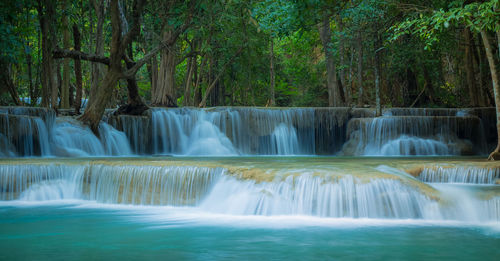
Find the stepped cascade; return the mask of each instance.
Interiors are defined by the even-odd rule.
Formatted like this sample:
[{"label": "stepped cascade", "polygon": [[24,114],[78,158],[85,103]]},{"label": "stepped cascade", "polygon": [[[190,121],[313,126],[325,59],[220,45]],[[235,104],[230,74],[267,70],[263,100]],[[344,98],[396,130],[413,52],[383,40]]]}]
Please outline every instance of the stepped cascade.
[{"label": "stepped cascade", "polygon": [[[500,220],[500,163],[485,160],[484,155],[496,145],[494,110],[489,108],[465,109],[386,109],[379,118],[372,109],[341,108],[266,108],[220,107],[206,109],[190,108],[151,108],[141,116],[118,115],[112,110],[107,111],[99,126],[97,135],[75,118],[60,111],[58,117],[52,110],[42,109],[0,107],[0,243],[20,242],[21,246],[45,243],[49,240],[58,240],[57,246],[72,242],[67,236],[78,235],[84,243],[100,240],[99,245],[105,247],[113,238],[159,248],[180,244],[188,246],[214,241],[213,236],[226,237],[231,248],[237,241],[249,247],[254,240],[273,241],[276,235],[292,233],[296,239],[316,232],[319,241],[345,239],[355,233],[379,233],[369,241],[377,242],[381,234],[396,233],[391,239],[409,240],[408,234],[423,233],[410,239],[411,243],[444,234],[432,242],[447,242],[459,231],[461,235],[482,234],[472,238],[478,245],[497,237]],[[263,231],[273,236],[263,236]]]},{"label": "stepped cascade", "polygon": [[[435,168],[447,174],[448,180],[440,180],[428,174],[428,169],[424,169],[417,180],[401,170],[386,166],[354,168],[355,161],[346,166],[321,162],[302,169],[303,163],[290,161],[285,169],[273,166],[270,162],[258,160],[252,164],[233,162],[214,162],[210,161],[198,163],[180,160],[151,162],[145,165],[143,161],[129,163],[126,159],[108,162],[88,160],[55,162],[51,159],[33,163],[17,162],[0,162],[0,200],[9,201],[85,200],[109,204],[153,205],[168,206],[191,206],[209,212],[236,215],[300,215],[342,218],[371,218],[480,221],[500,221],[500,195],[498,190],[477,191],[466,187],[446,187],[434,186],[435,182],[447,182],[451,180],[459,180],[465,183],[476,184],[482,181],[492,184],[491,180],[498,177],[500,166],[480,168],[455,166],[449,169]],[[474,216],[470,217],[471,205]],[[422,183],[419,179],[431,183]]]},{"label": "stepped cascade", "polygon": [[433,155],[485,155],[496,143],[493,109],[483,108],[465,110],[453,109],[386,109],[383,117],[374,117],[374,111],[370,109],[328,108],[288,108],[281,109],[230,107],[218,107],[209,109],[179,108],[166,109],[154,108],[148,111],[142,116],[114,115],[110,111],[100,125],[98,137],[71,116],[56,117],[53,111],[45,109],[0,107],[0,152],[3,157],[38,156],[118,156],[141,155],[198,155],[211,156],[260,155],[325,155],[384,156]]}]

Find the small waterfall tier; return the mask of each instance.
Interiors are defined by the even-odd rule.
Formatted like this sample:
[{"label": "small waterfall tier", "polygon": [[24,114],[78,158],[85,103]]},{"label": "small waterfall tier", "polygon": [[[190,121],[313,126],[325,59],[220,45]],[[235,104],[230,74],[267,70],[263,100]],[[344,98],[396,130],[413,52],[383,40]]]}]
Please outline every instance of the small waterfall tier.
[{"label": "small waterfall tier", "polygon": [[477,184],[500,184],[500,166],[496,167],[484,167],[468,166],[464,167],[444,166],[434,166],[430,167],[425,167],[412,172],[416,177],[424,182],[435,183],[454,183]]},{"label": "small waterfall tier", "polygon": [[351,116],[349,108],[292,108],[278,109],[231,107],[222,107],[207,109],[183,108],[152,108],[147,116],[136,117],[123,115],[110,117],[109,123],[126,134],[134,151],[140,154],[208,155],[298,155],[333,154],[339,151],[345,140],[346,123]]},{"label": "small waterfall tier", "polygon": [[87,127],[83,125],[78,121],[71,117],[56,117],[54,111],[43,108],[8,107],[4,108],[0,108],[0,157],[31,156],[54,156],[73,157],[86,156],[133,155],[128,141],[124,133],[117,130],[105,122],[101,122],[99,129],[99,138]]},{"label": "small waterfall tier", "polygon": [[192,205],[198,202],[205,194],[212,184],[225,170],[218,168],[190,167],[180,166],[151,166],[94,164],[86,163],[77,165],[55,164],[46,165],[42,164],[0,165],[0,200],[12,200],[16,199],[32,201],[75,199],[91,200],[104,203],[146,205]]},{"label": "small waterfall tier", "polygon": [[[402,219],[498,221],[500,217],[500,195],[498,185],[472,190],[468,188],[430,186],[395,168],[387,166],[356,165],[361,169],[356,172],[354,166],[320,164],[315,167],[300,168],[307,162],[289,162],[287,168],[282,168],[279,162],[254,162],[242,164],[238,161],[181,161],[67,160],[66,161],[8,162],[0,163],[0,200],[5,201],[37,202],[51,200],[88,200],[108,204],[175,206],[191,207],[208,212],[235,215],[299,215],[338,218],[367,218]],[[482,214],[470,218],[469,211]]]},{"label": "small waterfall tier", "polygon": [[206,109],[192,108],[152,108],[140,116],[115,115],[109,110],[100,125],[98,136],[72,116],[57,116],[50,108],[0,107],[0,157],[60,156],[66,157],[156,155],[236,156],[241,155],[324,155],[371,156],[446,155],[485,155],[496,143],[496,126],[494,109],[489,108],[467,109],[401,109],[395,108],[384,110],[384,117],[375,117],[374,109],[338,108],[268,108],[218,107]]},{"label": "small waterfall tier", "polygon": [[484,132],[481,119],[475,116],[386,116],[375,118],[359,118],[350,120],[348,127],[349,139],[344,146],[343,151],[344,155],[396,156],[404,155],[466,155],[485,154],[487,150],[486,140],[484,138]]}]

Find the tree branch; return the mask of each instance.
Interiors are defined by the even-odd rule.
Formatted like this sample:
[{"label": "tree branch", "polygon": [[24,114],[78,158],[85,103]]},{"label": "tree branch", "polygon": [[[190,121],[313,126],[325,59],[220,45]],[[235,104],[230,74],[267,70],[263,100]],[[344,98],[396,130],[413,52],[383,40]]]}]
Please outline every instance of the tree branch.
[{"label": "tree branch", "polygon": [[174,29],[174,33],[170,36],[168,40],[162,42],[156,47],[147,54],[141,59],[135,63],[135,65],[123,73],[124,78],[133,78],[137,72],[144,64],[148,62],[150,58],[154,56],[156,53],[165,48],[170,48],[177,40],[180,34],[181,34],[187,30],[187,29],[191,24],[191,19],[188,19],[182,26],[175,30]]},{"label": "tree branch", "polygon": [[140,32],[140,22],[142,11],[143,11],[146,0],[136,0],[134,2],[132,18],[132,25],[130,29],[123,37],[121,44],[121,46],[123,49],[127,47]]},{"label": "tree branch", "polygon": [[229,60],[229,61],[225,63],[222,69],[211,84],[210,85],[205,92],[204,96],[202,100],[199,104],[198,107],[202,108],[206,106],[206,103],[209,95],[211,91],[215,86],[215,85],[219,79],[225,71],[227,67],[227,65],[232,63],[239,55],[243,50],[243,48],[246,46],[241,46],[238,50]]},{"label": "tree branch", "polygon": [[77,60],[84,60],[92,62],[103,63],[101,64],[109,65],[110,62],[109,57],[102,56],[95,54],[88,54],[80,51],[63,49],[58,48],[54,50],[53,51],[53,58],[57,59],[64,58],[71,58]]}]

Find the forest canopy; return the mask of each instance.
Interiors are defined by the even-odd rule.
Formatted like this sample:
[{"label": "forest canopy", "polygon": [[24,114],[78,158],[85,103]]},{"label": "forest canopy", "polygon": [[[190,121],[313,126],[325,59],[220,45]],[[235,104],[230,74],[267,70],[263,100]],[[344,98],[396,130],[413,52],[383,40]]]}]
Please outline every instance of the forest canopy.
[{"label": "forest canopy", "polygon": [[[45,106],[60,109],[74,108],[76,113],[83,113],[82,106],[86,108],[82,120],[93,126],[106,108],[119,108],[120,113],[140,114],[150,106],[182,106],[319,106],[452,107],[474,107],[495,106],[494,81],[492,74],[499,62],[500,30],[499,1],[385,0],[334,1],[330,0],[199,0],[195,1],[97,0],[62,1],[42,0],[21,0],[0,2],[0,62],[2,91],[0,101],[2,105],[20,105]],[[485,45],[487,39],[492,54],[493,68]]]}]

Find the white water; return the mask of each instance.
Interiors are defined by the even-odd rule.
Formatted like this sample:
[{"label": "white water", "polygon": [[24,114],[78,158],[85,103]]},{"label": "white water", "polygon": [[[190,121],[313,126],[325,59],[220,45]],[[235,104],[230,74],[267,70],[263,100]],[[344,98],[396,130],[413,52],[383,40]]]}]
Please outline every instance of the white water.
[{"label": "white water", "polygon": [[385,156],[483,154],[487,151],[481,119],[459,110],[420,110],[394,109],[386,111],[386,115],[421,115],[419,116],[387,116],[375,118],[349,118],[364,116],[348,109],[295,108],[291,109],[235,108],[196,109],[192,108],[172,109],[152,108],[147,116],[134,117],[125,115],[105,117],[109,124],[101,123],[98,137],[71,117],[56,117],[53,111],[39,108],[0,108],[0,153],[3,157],[22,156],[64,156],[69,157],[167,154],[172,155],[209,155],[213,156],[246,155],[303,155],[324,154],[331,155],[339,151],[344,143],[344,155],[370,155]]},{"label": "white water", "polygon": [[[483,154],[486,150],[486,142],[482,133],[484,133],[481,120],[477,117],[463,115],[459,117],[455,116],[386,116],[375,118],[364,118],[354,119],[349,122],[348,133],[350,133],[350,138],[346,143],[343,150],[345,154],[377,156],[397,156],[420,155],[424,156],[474,154],[472,153]],[[459,113],[455,111],[449,112],[443,109],[442,114]],[[427,114],[427,112],[417,110],[415,114]],[[392,112],[388,111],[385,115],[391,115]],[[406,109],[401,111],[406,113]],[[402,113],[396,110],[395,112]]]},{"label": "white water", "polygon": [[368,182],[364,183],[348,175],[342,178],[333,180],[329,178],[315,177],[306,174],[295,177],[290,175],[284,181],[257,184],[253,181],[241,181],[227,178],[218,183],[200,207],[205,210],[214,212],[241,215],[302,215],[326,217],[374,218],[412,218],[439,219],[438,205],[415,189],[396,180],[386,179],[374,179]]},{"label": "white water", "polygon": [[440,167],[424,168],[418,177],[418,178],[424,182],[437,183],[458,183],[481,184],[494,184],[500,177],[500,168],[492,168],[470,167],[464,167],[460,168],[454,167],[446,167],[438,166]]},{"label": "white water", "polygon": [[443,217],[446,219],[452,219],[458,216],[462,217],[462,219],[472,222],[485,221],[500,221],[500,196],[496,196],[486,199],[480,199],[476,194],[478,193],[473,190],[477,189],[477,186],[466,185],[456,186],[458,185],[440,184],[432,184],[432,186],[441,191],[442,197],[444,204],[454,205],[454,208],[447,208],[443,213]]},{"label": "white water", "polygon": [[398,156],[421,155],[433,156],[440,155],[456,155],[457,153],[453,148],[448,146],[442,141],[403,135],[393,140],[389,140],[379,148],[379,147],[373,144],[367,144],[364,150],[364,155],[375,156]]},{"label": "white water", "polygon": [[[216,155],[220,156],[248,154],[279,155],[314,154],[314,140],[313,111],[309,109],[293,109],[287,110],[231,109],[212,110],[192,109],[153,109],[152,114],[152,135],[153,153],[158,154],[193,155]],[[301,136],[296,129],[299,124],[306,129]],[[132,143],[141,137],[132,137]],[[125,123],[129,125],[138,123],[132,121]],[[134,127],[127,127],[128,130]]]},{"label": "white water", "polygon": [[[117,130],[106,123],[101,122],[99,129],[100,138],[96,137],[90,129],[71,117],[62,117],[56,118],[52,111],[33,108],[17,108],[9,110],[9,114],[5,113],[0,114],[0,155],[7,156],[59,156],[70,157],[93,156],[116,155],[133,155],[127,138],[124,133]],[[17,126],[9,126],[11,121]]]},{"label": "white water", "polygon": [[[287,215],[345,218],[407,219],[476,221],[498,222],[500,215],[499,209],[500,197],[495,196],[484,199],[472,192],[461,188],[436,186],[436,194],[441,200],[431,198],[419,189],[418,181],[396,172],[393,178],[377,177],[362,180],[347,173],[342,176],[314,175],[310,173],[297,174],[292,171],[290,176],[277,177],[271,182],[260,182],[238,178],[232,175],[224,168],[215,168],[188,166],[153,166],[89,163],[75,165],[71,164],[0,164],[0,200],[20,200],[26,202],[75,199],[95,201],[108,204],[120,204],[174,206],[193,206],[203,211],[218,214],[278,216]],[[391,169],[383,168],[384,173],[392,173]]]}]

